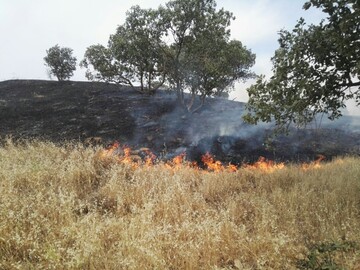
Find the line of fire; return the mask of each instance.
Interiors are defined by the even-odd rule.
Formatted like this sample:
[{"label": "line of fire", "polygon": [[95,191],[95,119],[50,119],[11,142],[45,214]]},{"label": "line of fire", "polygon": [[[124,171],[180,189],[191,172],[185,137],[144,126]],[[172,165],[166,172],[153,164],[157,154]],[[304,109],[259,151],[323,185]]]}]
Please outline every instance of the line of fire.
[{"label": "line of fire", "polygon": [[[169,160],[161,160],[148,148],[141,148],[136,151],[125,145],[121,145],[119,142],[115,142],[108,147],[100,150],[98,154],[100,159],[103,160],[115,159],[118,164],[127,164],[134,168],[145,166],[149,167],[158,164],[163,164],[167,169],[176,170],[182,168],[192,168],[197,170],[201,170],[205,172],[212,172],[216,173],[223,172],[237,172],[239,168],[243,168],[253,170],[257,170],[266,173],[272,173],[278,170],[284,169],[286,166],[285,162],[277,162],[269,160],[264,157],[260,156],[258,160],[252,164],[246,163],[238,165],[232,164],[225,164],[215,158],[214,156],[207,152],[201,156],[201,163],[194,161],[188,161],[186,157],[186,151],[176,156]],[[326,157],[322,155],[319,155],[315,161],[301,164],[301,168],[304,170],[317,169],[321,167]]]}]

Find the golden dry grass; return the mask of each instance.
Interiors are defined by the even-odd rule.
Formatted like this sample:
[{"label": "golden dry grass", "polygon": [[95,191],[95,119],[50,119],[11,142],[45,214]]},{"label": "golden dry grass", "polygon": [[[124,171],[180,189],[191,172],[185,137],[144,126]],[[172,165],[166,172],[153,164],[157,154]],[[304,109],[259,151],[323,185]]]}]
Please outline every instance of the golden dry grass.
[{"label": "golden dry grass", "polygon": [[[299,260],[306,260],[311,246],[321,243],[342,243],[346,241],[360,243],[360,159],[348,157],[325,164],[319,169],[304,170],[295,165],[267,174],[257,170],[241,169],[237,172],[208,173],[184,167],[174,171],[160,165],[136,168],[118,163],[113,159],[99,159],[99,150],[71,144],[60,147],[48,142],[29,142],[16,145],[10,142],[0,148],[0,269],[297,269]],[[332,259],[339,266],[349,269],[360,269],[360,254],[358,248],[334,254]]]}]

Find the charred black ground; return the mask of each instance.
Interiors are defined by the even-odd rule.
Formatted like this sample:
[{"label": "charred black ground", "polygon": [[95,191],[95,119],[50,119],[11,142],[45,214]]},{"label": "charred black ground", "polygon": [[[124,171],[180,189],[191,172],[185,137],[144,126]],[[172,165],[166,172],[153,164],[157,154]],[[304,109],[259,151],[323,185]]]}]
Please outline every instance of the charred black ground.
[{"label": "charred black ground", "polygon": [[116,140],[133,148],[148,147],[159,157],[167,159],[186,151],[188,160],[198,160],[206,152],[210,152],[219,160],[236,164],[243,162],[252,162],[260,156],[280,161],[307,161],[315,159],[320,154],[330,159],[335,156],[351,154],[360,156],[360,117],[344,116],[338,121],[324,123],[321,128],[293,129],[289,135],[274,136],[272,125],[249,126],[240,119],[246,104],[222,99],[208,99],[204,107],[196,113],[188,114],[177,104],[175,96],[163,90],[152,96],[142,95],[127,87],[103,83],[85,82],[65,82],[26,80],[0,81],[0,137],[2,141],[10,135],[14,140],[34,138],[60,143],[64,141],[72,140],[81,142],[109,144]]}]

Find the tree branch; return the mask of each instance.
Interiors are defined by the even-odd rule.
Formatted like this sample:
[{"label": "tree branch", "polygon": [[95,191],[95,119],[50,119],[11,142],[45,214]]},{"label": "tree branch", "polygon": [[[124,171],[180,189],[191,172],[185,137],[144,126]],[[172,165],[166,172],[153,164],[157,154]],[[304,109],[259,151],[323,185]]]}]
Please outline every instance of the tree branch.
[{"label": "tree branch", "polygon": [[360,86],[360,81],[356,82],[352,82],[348,83],[338,84],[338,86],[343,87],[347,87],[347,88],[356,86]]}]

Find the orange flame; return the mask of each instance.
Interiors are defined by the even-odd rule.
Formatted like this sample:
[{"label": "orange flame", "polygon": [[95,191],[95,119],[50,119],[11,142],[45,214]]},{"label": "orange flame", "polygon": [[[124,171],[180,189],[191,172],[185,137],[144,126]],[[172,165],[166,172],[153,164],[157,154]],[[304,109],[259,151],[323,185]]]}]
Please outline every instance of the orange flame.
[{"label": "orange flame", "polygon": [[156,156],[155,155],[151,153],[151,154],[146,157],[145,160],[145,164],[146,166],[150,166],[154,164],[156,159]]},{"label": "orange flame", "polygon": [[126,146],[120,147],[120,143],[116,141],[110,146],[106,149],[101,150],[99,154],[100,159],[105,160],[113,157],[114,158],[116,159],[118,163],[128,164],[134,167],[138,167],[138,162],[134,160],[133,155],[132,157],[132,152],[131,148]]},{"label": "orange flame", "polygon": [[170,165],[169,163],[167,164],[171,167],[177,169],[181,168],[181,167],[189,164],[185,164],[185,159],[186,153],[184,152],[179,155],[174,157],[170,163]]},{"label": "orange flame", "polygon": [[185,160],[186,157],[186,153],[184,152],[176,156],[171,160],[166,162],[165,165],[166,168],[176,171],[182,168],[197,168],[197,166],[196,162],[192,162],[192,163]]},{"label": "orange flame", "polygon": [[267,160],[266,158],[261,156],[258,160],[258,161],[251,165],[247,164],[244,166],[245,168],[254,169],[258,169],[264,172],[271,173],[275,171],[276,170],[282,169],[286,166],[285,165],[284,163],[275,163],[275,162],[271,160]]},{"label": "orange flame", "polygon": [[106,149],[102,150],[100,153],[100,158],[103,159],[109,158],[113,156],[115,151],[119,148],[119,142],[115,141],[113,144]]},{"label": "orange flame", "polygon": [[[148,167],[152,166],[158,162],[156,156],[147,148],[140,148],[139,150],[133,151],[130,147],[124,146],[121,147],[119,142],[116,141],[109,147],[100,151],[99,154],[100,159],[108,159],[115,156],[118,162],[131,165],[133,168],[137,168],[142,164]],[[234,172],[238,171],[238,166],[231,164],[225,165],[216,159],[208,152],[201,157],[201,159],[207,170],[216,173],[225,171]],[[278,163],[268,160],[264,157],[260,157],[256,163],[243,165],[243,168],[247,169],[258,170],[262,172],[269,173],[285,168],[285,163]],[[173,170],[177,170],[181,168],[188,168],[199,169],[199,168],[196,162],[185,161],[186,154],[185,152],[162,164],[167,168]],[[320,154],[317,159],[310,163],[300,165],[303,170],[316,169],[321,167],[321,163],[326,157]],[[141,158],[140,153],[144,153],[146,154],[145,158]]]},{"label": "orange flame", "polygon": [[236,165],[230,164],[229,164],[227,168],[228,168],[228,170],[232,172],[236,172],[238,169]]},{"label": "orange flame", "polygon": [[129,147],[125,147],[123,148],[124,154],[124,156],[119,158],[121,162],[125,163],[126,164],[135,165],[133,164],[137,162],[133,162],[135,161],[131,158],[131,148]]},{"label": "orange flame", "polygon": [[172,163],[176,166],[177,166],[181,165],[184,161],[184,159],[186,155],[185,151],[184,153],[180,154],[181,155],[176,156],[172,159]]},{"label": "orange flame", "polygon": [[302,164],[301,168],[304,170],[314,169],[318,169],[321,168],[322,165],[320,164],[321,162],[322,161],[326,159],[327,158],[323,155],[318,155],[318,158],[314,161],[310,163],[306,163]]},{"label": "orange flame", "polygon": [[207,168],[209,170],[215,172],[220,172],[226,170],[228,170],[232,172],[236,172],[237,171],[237,167],[235,165],[231,164],[227,165],[229,166],[225,166],[219,161],[214,159],[214,158],[211,154],[207,152],[207,153],[203,155],[201,159],[204,164]]}]

